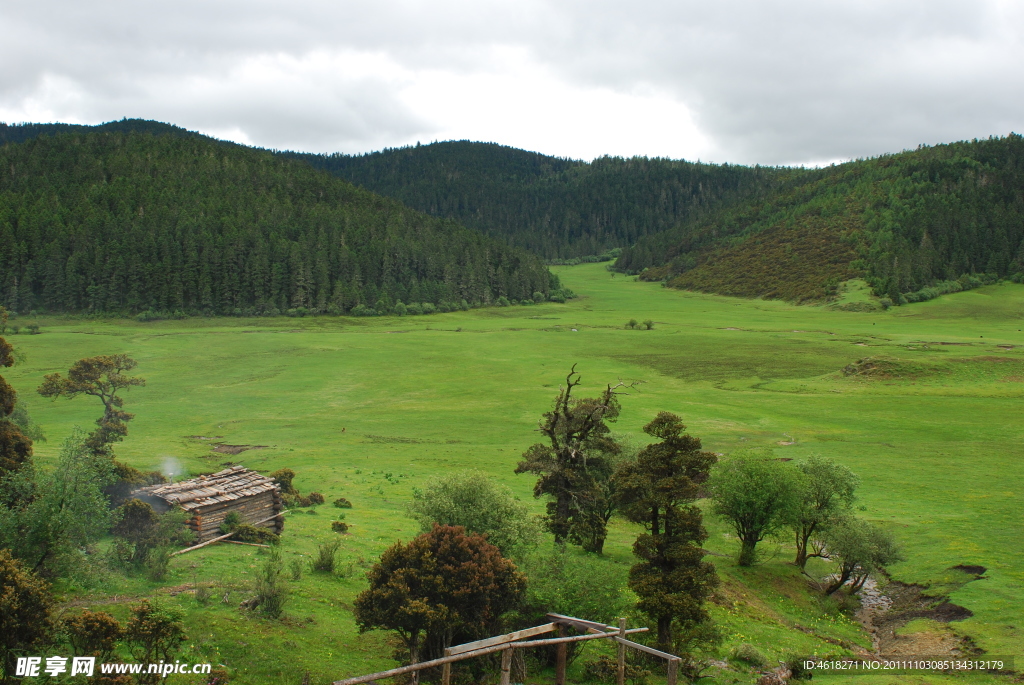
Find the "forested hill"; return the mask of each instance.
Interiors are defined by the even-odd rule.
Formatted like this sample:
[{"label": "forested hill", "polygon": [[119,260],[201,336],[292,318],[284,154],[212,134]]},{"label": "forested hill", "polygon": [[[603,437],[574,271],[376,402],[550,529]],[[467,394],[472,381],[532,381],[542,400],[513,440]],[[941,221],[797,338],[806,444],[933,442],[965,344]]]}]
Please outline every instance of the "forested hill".
[{"label": "forested hill", "polygon": [[437,216],[449,217],[552,260],[600,254],[608,249],[625,246],[679,224],[699,221],[717,209],[764,194],[801,170],[706,164],[662,159],[602,157],[590,163],[557,158],[490,143],[451,141],[352,156],[287,153],[372,191],[398,199],[409,206]]},{"label": "forested hill", "polygon": [[[22,143],[42,135],[50,136],[67,133],[109,132],[114,133],[149,133],[155,135],[167,135],[199,138],[210,141],[216,140],[202,134],[169,124],[150,120],[126,118],[93,126],[87,125],[60,123],[25,123],[12,125],[0,122],[0,146],[10,143]],[[227,146],[236,144],[224,141],[216,141]]]},{"label": "forested hill", "polygon": [[548,292],[557,284],[539,258],[449,220],[428,216],[300,163],[267,152],[213,141],[197,135],[152,135],[144,133],[72,132],[0,146],[0,304],[14,311],[44,310],[130,313],[144,311],[248,314],[290,310],[344,312],[359,306],[389,308],[397,301],[433,304],[443,308],[507,298],[520,300]]},{"label": "forested hill", "polygon": [[1024,138],[1013,133],[1006,137],[942,145],[829,167],[789,178],[773,192],[753,201],[722,209],[703,218],[682,223],[670,231],[641,238],[617,258],[616,267],[634,273],[647,269],[644,278],[667,281],[671,286],[731,295],[775,297],[799,301],[826,299],[839,281],[855,276],[865,276],[877,294],[889,297],[895,302],[925,298],[937,288],[957,287],[950,282],[1015,276],[1024,270]]}]

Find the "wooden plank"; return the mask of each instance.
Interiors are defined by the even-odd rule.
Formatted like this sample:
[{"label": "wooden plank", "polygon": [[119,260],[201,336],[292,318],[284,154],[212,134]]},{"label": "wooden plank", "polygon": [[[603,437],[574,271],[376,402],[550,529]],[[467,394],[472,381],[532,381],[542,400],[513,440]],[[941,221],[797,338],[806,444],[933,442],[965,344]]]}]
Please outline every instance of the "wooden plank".
[{"label": "wooden plank", "polygon": [[513,652],[511,648],[506,648],[502,654],[501,665],[500,685],[511,685],[510,676],[512,656]]},{"label": "wooden plank", "polygon": [[675,657],[669,660],[668,664],[666,685],[677,685],[678,671],[680,661],[680,657]]},{"label": "wooden plank", "polygon": [[403,674],[492,653],[508,649],[529,648],[546,646],[556,644],[614,637],[618,633],[600,633],[594,634],[506,643],[485,648],[471,652],[441,658],[397,668],[382,672],[356,677],[334,682],[333,685],[356,685]]},{"label": "wooden plank", "polygon": [[[625,685],[625,672],[626,671],[625,652],[626,646],[620,643],[617,646],[617,685]],[[627,618],[619,618],[619,638],[625,638],[626,632]]]},{"label": "wooden plank", "polygon": [[600,623],[585,620],[574,617],[551,613],[546,616],[554,622],[573,626],[585,630],[589,628],[604,631],[617,629]]},{"label": "wooden plank", "polygon": [[617,642],[634,649],[668,660],[679,659],[678,656],[659,651],[653,648],[627,640],[616,635],[613,639]]},{"label": "wooden plank", "polygon": [[[174,556],[182,554],[201,548],[218,541],[226,539],[234,535],[236,531],[232,531],[232,532],[201,543],[172,553],[170,556]],[[277,516],[274,516],[259,522],[260,523],[271,520]]]},{"label": "wooden plank", "polygon": [[541,634],[555,630],[558,624],[552,623],[543,625],[532,627],[507,634],[493,637],[469,643],[466,643],[451,647],[446,650],[446,654],[450,655],[454,655],[476,650],[493,645],[506,643]]},{"label": "wooden plank", "polygon": [[[565,685],[566,677],[567,653],[567,648],[565,644],[559,644],[556,650],[556,656],[555,679],[556,685]],[[568,632],[567,628],[564,624],[560,624],[558,628],[558,636],[565,637]]]}]

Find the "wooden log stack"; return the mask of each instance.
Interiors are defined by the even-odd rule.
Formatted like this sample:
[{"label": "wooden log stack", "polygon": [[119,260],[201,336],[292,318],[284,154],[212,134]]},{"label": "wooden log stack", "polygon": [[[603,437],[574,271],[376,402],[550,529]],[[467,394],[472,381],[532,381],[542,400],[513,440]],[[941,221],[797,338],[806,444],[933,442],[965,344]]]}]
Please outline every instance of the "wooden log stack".
[{"label": "wooden log stack", "polygon": [[283,529],[285,519],[281,513],[283,506],[279,487],[268,477],[239,465],[235,465],[217,473],[177,483],[149,486],[132,492],[132,496],[148,501],[164,503],[169,507],[178,506],[192,514],[186,524],[196,535],[196,542],[200,543],[221,535],[220,526],[231,512],[237,513],[241,523],[267,528],[280,535]]}]

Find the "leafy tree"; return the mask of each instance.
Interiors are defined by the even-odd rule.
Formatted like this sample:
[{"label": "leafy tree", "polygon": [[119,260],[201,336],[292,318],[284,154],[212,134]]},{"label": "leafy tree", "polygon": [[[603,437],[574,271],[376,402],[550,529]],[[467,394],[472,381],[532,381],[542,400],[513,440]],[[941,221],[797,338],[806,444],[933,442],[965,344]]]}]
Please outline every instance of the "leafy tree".
[{"label": "leafy tree", "polygon": [[822,534],[826,556],[838,564],[838,570],[832,577],[825,591],[826,595],[830,595],[842,588],[846,583],[852,580],[850,591],[855,592],[861,588],[871,573],[878,571],[890,564],[903,560],[904,556],[900,547],[893,536],[880,526],[849,516],[837,524],[825,529]]},{"label": "leafy tree", "polygon": [[411,515],[419,521],[424,532],[431,530],[434,524],[449,526],[461,526],[469,533],[485,535],[490,543],[498,547],[504,555],[520,556],[536,545],[538,533],[537,526],[527,507],[506,487],[498,485],[481,472],[469,471],[433,478],[427,482],[422,491],[416,490],[409,508]]},{"label": "leafy tree", "polygon": [[110,462],[86,449],[83,432],[76,428],[62,444],[56,468],[39,479],[38,483],[32,483],[29,474],[17,474],[21,483],[11,484],[32,495],[22,500],[23,504],[10,507],[0,507],[0,546],[9,548],[35,571],[54,571],[74,550],[85,547],[99,539],[108,530],[110,514],[101,488],[112,480]]},{"label": "leafy tree", "polygon": [[[607,423],[615,421],[620,411],[617,389],[624,385],[608,385],[598,398],[576,398],[573,393],[582,380],[574,364],[550,411],[543,414],[538,430],[546,437],[546,442],[534,444],[525,452],[515,471],[519,473],[531,472],[540,475],[534,489],[535,497],[549,496],[546,522],[557,543],[563,543],[573,531],[574,526],[594,527],[595,522],[592,513],[601,500],[594,481],[601,471],[606,471],[606,457],[619,453],[619,447],[611,437]],[[606,534],[599,525],[597,531],[588,530],[584,536],[592,541],[591,549],[598,552]]]},{"label": "leafy tree", "polygon": [[46,646],[50,641],[55,625],[55,602],[50,592],[48,584],[30,571],[24,563],[14,557],[9,550],[0,549],[0,666],[3,670],[4,683],[13,683],[17,656],[31,655]]},{"label": "leafy tree", "polygon": [[822,530],[846,515],[855,498],[855,491],[860,479],[847,468],[832,461],[813,456],[805,462],[798,464],[798,468],[805,475],[798,505],[794,510],[792,524],[796,538],[796,557],[794,563],[803,569],[809,557],[821,556],[821,550],[808,552],[809,542]]},{"label": "leafy tree", "polygon": [[369,587],[358,595],[354,604],[355,618],[361,632],[376,629],[393,630],[399,635],[413,663],[439,656],[457,635],[468,640],[482,637],[497,628],[499,618],[521,602],[526,586],[526,578],[481,535],[467,535],[462,527],[435,525],[431,532],[422,534],[407,544],[397,543],[383,553],[379,561],[367,574]]},{"label": "leafy tree", "polygon": [[86,446],[98,454],[110,455],[109,445],[122,439],[127,433],[127,423],[135,416],[122,409],[124,401],[117,393],[135,386],[145,386],[145,379],[125,375],[137,366],[137,362],[126,354],[117,354],[93,357],[79,360],[69,370],[66,379],[58,373],[45,375],[43,384],[37,389],[40,395],[56,400],[59,396],[71,399],[80,395],[89,395],[99,398],[104,407],[103,416],[96,421],[98,427],[87,439]]},{"label": "leafy tree", "polygon": [[[181,610],[176,607],[166,606],[153,600],[142,600],[139,604],[131,607],[131,615],[125,627],[125,640],[134,658],[140,663],[172,662],[174,653],[186,640]],[[161,675],[143,673],[139,678],[139,684],[149,684],[159,682]]]},{"label": "leafy tree", "polygon": [[630,521],[643,525],[648,532],[640,535],[633,546],[634,553],[641,561],[631,568],[629,586],[638,596],[638,608],[657,622],[657,643],[667,650],[675,648],[673,625],[678,625],[684,633],[710,620],[703,604],[719,582],[713,565],[702,560],[704,553],[700,546],[707,538],[700,509],[692,504],[698,497],[700,484],[707,479],[710,467],[718,460],[714,454],[701,450],[700,440],[684,433],[685,427],[677,415],[662,411],[643,430],[661,441],[642,448],[635,461],[625,462],[616,473],[622,512]]},{"label": "leafy tree", "polygon": [[114,524],[111,530],[117,539],[113,550],[116,560],[123,566],[133,570],[139,570],[152,561],[158,561],[154,558],[159,550],[190,542],[191,533],[184,525],[188,517],[187,513],[179,509],[173,509],[161,515],[155,512],[151,505],[133,497],[122,505],[113,514]]},{"label": "leafy tree", "polygon": [[[23,467],[31,463],[32,449],[32,440],[26,436],[20,427],[12,418],[16,410],[17,393],[0,375],[0,479],[15,473]],[[0,368],[13,366],[15,362],[13,348],[4,338],[0,336]],[[0,327],[5,328],[8,314],[4,308],[0,307]]]},{"label": "leafy tree", "polygon": [[774,459],[770,450],[737,455],[715,466],[709,484],[713,500],[712,512],[730,521],[741,542],[739,565],[750,566],[756,562],[756,545],[766,537],[778,531],[792,518],[792,513],[799,503],[799,494],[802,486],[800,472],[786,463]]}]

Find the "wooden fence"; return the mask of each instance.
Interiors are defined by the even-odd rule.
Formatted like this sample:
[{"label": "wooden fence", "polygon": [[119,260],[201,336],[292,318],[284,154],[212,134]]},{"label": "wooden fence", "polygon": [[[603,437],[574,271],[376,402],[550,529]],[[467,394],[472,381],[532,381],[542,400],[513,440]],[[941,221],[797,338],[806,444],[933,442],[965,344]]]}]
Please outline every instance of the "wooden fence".
[{"label": "wooden fence", "polygon": [[[556,646],[556,685],[565,685],[567,645],[572,642],[579,642],[597,639],[610,639],[618,643],[617,680],[618,685],[625,685],[625,649],[631,648],[665,659],[667,663],[667,685],[676,685],[681,658],[628,640],[626,636],[633,633],[646,632],[647,628],[626,629],[626,619],[620,619],[617,627],[559,614],[548,614],[550,623],[447,648],[441,658],[380,672],[334,682],[333,685],[356,685],[436,667],[442,666],[442,685],[450,685],[451,664],[462,660],[502,651],[500,685],[510,685],[512,650],[548,646]],[[557,630],[558,637],[532,640],[525,639]],[[569,627],[584,631],[584,635],[567,636]]]}]

